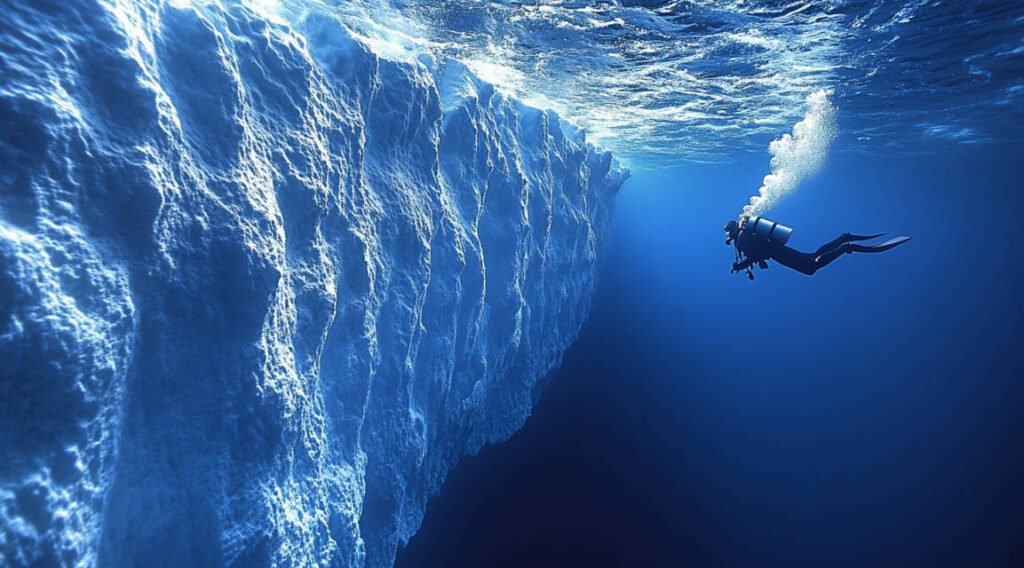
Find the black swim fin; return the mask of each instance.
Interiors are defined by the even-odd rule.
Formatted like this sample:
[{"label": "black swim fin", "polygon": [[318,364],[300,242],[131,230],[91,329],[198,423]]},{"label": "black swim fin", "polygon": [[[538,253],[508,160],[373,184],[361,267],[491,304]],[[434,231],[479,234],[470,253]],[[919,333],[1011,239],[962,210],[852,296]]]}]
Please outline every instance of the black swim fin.
[{"label": "black swim fin", "polygon": [[869,240],[881,237],[887,234],[887,232],[878,233],[869,235],[859,235],[850,233],[846,233],[844,236],[847,242]]},{"label": "black swim fin", "polygon": [[849,252],[863,252],[870,253],[883,252],[892,249],[911,240],[911,237],[897,237],[876,245],[868,245],[848,244]]}]

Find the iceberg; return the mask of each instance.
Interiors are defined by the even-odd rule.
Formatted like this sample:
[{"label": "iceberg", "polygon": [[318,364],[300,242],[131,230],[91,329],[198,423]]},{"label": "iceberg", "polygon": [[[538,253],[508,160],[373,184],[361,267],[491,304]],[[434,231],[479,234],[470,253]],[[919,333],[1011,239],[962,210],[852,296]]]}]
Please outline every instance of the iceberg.
[{"label": "iceberg", "polygon": [[269,14],[269,3],[98,0],[11,3],[0,28],[0,375],[0,565],[293,565],[387,566],[420,525],[426,503],[461,457],[509,437],[528,417],[541,381],[559,362],[587,315],[616,195],[628,172],[552,112],[526,106],[478,79],[458,61],[422,54],[400,57],[382,54],[328,8],[313,1],[288,14]]}]

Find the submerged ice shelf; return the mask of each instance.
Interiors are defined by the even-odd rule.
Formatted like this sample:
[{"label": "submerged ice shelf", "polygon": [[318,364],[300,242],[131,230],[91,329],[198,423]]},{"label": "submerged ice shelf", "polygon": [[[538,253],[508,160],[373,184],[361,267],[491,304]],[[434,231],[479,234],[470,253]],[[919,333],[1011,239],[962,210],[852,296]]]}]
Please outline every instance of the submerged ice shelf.
[{"label": "submerged ice shelf", "polygon": [[397,546],[418,530],[426,502],[459,458],[513,433],[529,415],[537,383],[555,366],[586,316],[616,192],[627,174],[555,116],[504,97],[453,60],[389,60],[357,40],[329,12],[311,5],[299,18],[268,17],[238,3],[110,2],[24,3],[6,7],[0,39],[0,361],[0,565],[391,565]]}]

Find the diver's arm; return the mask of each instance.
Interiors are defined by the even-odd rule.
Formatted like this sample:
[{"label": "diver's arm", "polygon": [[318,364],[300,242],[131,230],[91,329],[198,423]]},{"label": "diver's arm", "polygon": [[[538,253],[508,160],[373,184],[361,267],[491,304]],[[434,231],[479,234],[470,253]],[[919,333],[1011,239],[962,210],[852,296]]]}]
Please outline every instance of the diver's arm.
[{"label": "diver's arm", "polygon": [[755,261],[751,258],[747,257],[742,262],[734,263],[732,267],[732,273],[736,273],[744,270],[748,268],[753,265]]}]

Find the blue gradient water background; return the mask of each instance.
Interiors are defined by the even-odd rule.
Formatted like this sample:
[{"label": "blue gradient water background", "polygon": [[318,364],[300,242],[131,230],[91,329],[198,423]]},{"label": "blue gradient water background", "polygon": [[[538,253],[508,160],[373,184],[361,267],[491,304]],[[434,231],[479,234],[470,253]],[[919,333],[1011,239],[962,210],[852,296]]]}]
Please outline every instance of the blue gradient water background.
[{"label": "blue gradient water background", "polygon": [[553,565],[626,566],[740,565],[749,566],[1019,565],[1024,559],[1024,433],[1024,380],[1019,357],[1024,308],[1020,295],[1019,157],[1023,148],[994,145],[966,146],[954,155],[922,144],[918,155],[850,155],[841,138],[827,167],[770,215],[796,228],[791,244],[809,251],[842,231],[887,231],[914,236],[910,244],[881,256],[845,256],[811,279],[774,264],[753,282],[728,272],[732,252],[722,244],[721,227],[764,172],[763,157],[742,155],[731,164],[635,174],[618,200],[614,251],[608,260],[592,316],[524,428],[511,440],[461,464],[429,507],[423,528],[398,558],[398,566]]}]

